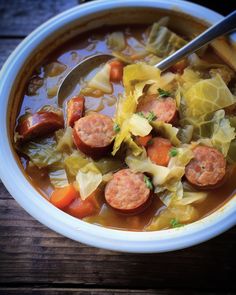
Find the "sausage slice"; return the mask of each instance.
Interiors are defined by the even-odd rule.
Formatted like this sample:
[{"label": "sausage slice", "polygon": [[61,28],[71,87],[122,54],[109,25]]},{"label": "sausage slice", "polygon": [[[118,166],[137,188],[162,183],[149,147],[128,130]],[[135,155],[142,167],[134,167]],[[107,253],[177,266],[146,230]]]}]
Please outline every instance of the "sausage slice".
[{"label": "sausage slice", "polygon": [[16,129],[16,130],[23,141],[29,140],[38,137],[46,135],[59,129],[64,127],[64,121],[62,112],[61,112],[40,111],[33,114],[26,115],[25,117],[21,119]]},{"label": "sausage slice", "polygon": [[144,179],[144,174],[135,172],[130,169],[122,169],[114,174],[112,179],[108,182],[105,188],[105,198],[107,202],[111,207],[124,213],[133,213],[145,209],[146,205],[151,193],[150,189],[146,185]]},{"label": "sausage slice", "polygon": [[177,112],[176,103],[174,99],[170,97],[165,98],[161,98],[159,97],[155,94],[151,95],[147,95],[143,97],[139,103],[137,108],[137,112],[141,112],[146,116],[149,112],[153,112],[156,116],[158,121],[163,121],[166,123],[173,123],[175,120],[177,116]]},{"label": "sausage slice", "polygon": [[98,113],[94,113],[89,115],[82,118],[75,122],[73,130],[73,136],[74,142],[78,149],[79,149],[86,154],[94,158],[104,156],[110,151],[115,134],[113,127],[113,122],[111,118],[107,116]]},{"label": "sausage slice", "polygon": [[220,184],[225,175],[226,171],[226,162],[222,153],[221,153],[216,149],[211,147],[203,146],[197,146],[193,151],[194,157],[189,163],[186,167],[185,171],[185,175],[188,181],[193,185],[200,187],[216,186],[216,185]]},{"label": "sausage slice", "polygon": [[73,127],[75,122],[76,121],[80,119],[83,115],[84,111],[84,104],[85,100],[84,96],[80,95],[82,96],[74,97],[67,102],[67,126]]}]

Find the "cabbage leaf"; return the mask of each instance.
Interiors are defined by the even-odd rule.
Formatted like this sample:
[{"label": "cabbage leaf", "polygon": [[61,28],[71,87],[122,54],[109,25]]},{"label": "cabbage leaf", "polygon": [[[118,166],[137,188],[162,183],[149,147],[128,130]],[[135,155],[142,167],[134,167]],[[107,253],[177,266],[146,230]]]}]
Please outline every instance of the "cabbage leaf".
[{"label": "cabbage leaf", "polygon": [[139,136],[143,137],[147,135],[151,132],[152,128],[152,127],[149,123],[147,119],[140,116],[136,114],[133,114],[130,118],[128,122],[129,125],[129,129],[131,133],[135,136]]},{"label": "cabbage leaf", "polygon": [[177,225],[178,223],[178,227],[185,224],[185,223],[189,223],[194,221],[198,219],[198,213],[196,209],[193,206],[189,205],[183,205],[185,206],[177,205],[179,206],[165,208],[161,213],[153,218],[151,222],[145,229],[145,230],[149,231],[153,231],[175,227],[177,226],[173,226],[173,222],[174,220]]},{"label": "cabbage leaf", "polygon": [[215,113],[212,120],[214,122],[213,125],[213,130],[211,138],[212,144],[212,145],[220,151],[225,157],[227,156],[231,141],[235,138],[236,133],[235,132],[235,128],[231,127],[229,119],[225,118],[225,112],[224,110],[220,110],[216,112]]},{"label": "cabbage leaf", "polygon": [[169,139],[173,145],[178,146],[182,143],[180,141],[177,136],[179,129],[173,126],[171,125],[173,124],[166,123],[162,121],[154,121],[150,124],[153,126],[154,130],[161,134],[163,136]]},{"label": "cabbage leaf", "polygon": [[209,79],[200,80],[200,81],[192,85],[188,90],[183,92],[185,103],[186,101],[185,117],[190,118],[195,117],[193,118],[197,118],[200,116],[208,114],[231,105],[236,102],[236,98],[232,94],[227,86],[220,76],[220,75],[216,74],[215,76]]},{"label": "cabbage leaf", "polygon": [[124,50],[126,46],[125,37],[123,33],[121,32],[114,32],[110,34],[109,34],[107,38],[107,44],[110,49],[120,51]]},{"label": "cabbage leaf", "polygon": [[73,143],[72,133],[72,129],[71,127],[67,127],[65,130],[61,129],[57,131],[56,130],[57,145],[56,150],[60,152],[71,152],[73,149],[74,144]]},{"label": "cabbage leaf", "polygon": [[235,139],[231,141],[228,152],[227,157],[228,162],[232,164],[236,162],[236,139]]},{"label": "cabbage leaf", "polygon": [[102,175],[98,168],[96,167],[94,163],[88,163],[88,164],[81,168],[78,172],[76,176],[76,181],[79,187],[80,195],[82,199],[83,200],[84,200],[89,196],[96,190],[103,179]]},{"label": "cabbage leaf", "polygon": [[107,62],[95,75],[87,84],[87,85],[89,88],[101,90],[104,94],[105,93],[111,94],[113,90],[112,85],[110,81],[110,70],[111,68],[109,64]]},{"label": "cabbage leaf", "polygon": [[69,184],[67,176],[65,169],[61,168],[52,167],[49,171],[49,176],[51,184],[56,188],[59,187],[63,187],[68,185]]},{"label": "cabbage leaf", "polygon": [[168,18],[163,18],[158,22],[153,24],[147,41],[146,50],[158,56],[159,57],[163,58],[171,54],[186,44],[187,42],[182,38],[167,28],[166,26],[168,22]]},{"label": "cabbage leaf", "polygon": [[83,153],[78,150],[74,150],[72,154],[66,157],[64,161],[66,171],[68,175],[71,179],[74,179],[76,176],[79,170],[80,169],[89,163],[90,163],[90,158],[86,157]]},{"label": "cabbage leaf", "polygon": [[152,66],[148,65],[144,63],[139,63],[135,64],[129,65],[124,68],[123,78],[123,82],[125,89],[126,94],[128,95],[131,93],[133,93],[135,85],[140,82],[145,82],[149,80],[157,81],[157,83],[160,79],[160,70]]},{"label": "cabbage leaf", "polygon": [[122,142],[125,142],[133,153],[133,154],[137,155],[141,153],[142,149],[134,142],[131,136],[131,135],[140,136],[145,136],[149,134],[151,132],[152,128],[147,119],[140,116],[136,114],[132,114],[130,117],[123,121],[123,123],[121,126],[120,130],[116,136],[113,148],[113,150],[112,154],[115,155],[115,154],[119,149]]},{"label": "cabbage leaf", "polygon": [[33,163],[39,168],[41,168],[49,166],[53,164],[61,161],[63,157],[62,153],[58,152],[56,149],[57,144],[54,138],[52,137],[47,137],[49,138],[45,138],[28,142],[19,148],[22,153],[28,156]]},{"label": "cabbage leaf", "polygon": [[183,197],[181,200],[178,200],[173,203],[176,205],[188,205],[194,203],[199,203],[205,200],[207,196],[207,193],[205,192],[184,192]]}]

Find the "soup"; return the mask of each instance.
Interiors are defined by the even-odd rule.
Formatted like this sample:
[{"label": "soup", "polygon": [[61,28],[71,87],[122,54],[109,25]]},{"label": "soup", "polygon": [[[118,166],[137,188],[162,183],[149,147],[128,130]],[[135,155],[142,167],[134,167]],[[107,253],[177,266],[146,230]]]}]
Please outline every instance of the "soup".
[{"label": "soup", "polygon": [[[15,146],[23,167],[32,184],[55,206],[73,216],[95,224],[118,229],[141,231],[166,229],[183,226],[200,219],[214,211],[234,194],[235,186],[233,179],[235,175],[235,134],[236,120],[234,108],[235,104],[235,73],[208,47],[179,62],[163,73],[153,66],[159,61],[187,43],[189,36],[181,36],[168,29],[168,18],[163,18],[151,26],[124,26],[101,29],[89,32],[69,42],[49,55],[42,65],[34,73],[26,87],[15,129]],[[63,78],[73,67],[85,58],[98,53],[108,53],[113,55],[114,59],[96,68],[87,76],[80,80],[73,92],[60,106],[57,100],[57,90]]]}]

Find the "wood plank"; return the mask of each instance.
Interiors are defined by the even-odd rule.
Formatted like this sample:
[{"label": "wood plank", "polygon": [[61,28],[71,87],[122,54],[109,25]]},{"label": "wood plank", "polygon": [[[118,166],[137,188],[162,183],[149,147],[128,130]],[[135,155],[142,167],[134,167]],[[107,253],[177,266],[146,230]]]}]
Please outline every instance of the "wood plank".
[{"label": "wood plank", "polygon": [[164,288],[183,288],[192,289],[196,287],[202,290],[212,290],[225,291],[236,290],[234,282],[236,235],[236,228],[231,229],[222,235],[210,241],[188,249],[168,253],[156,254],[128,254],[108,251],[87,246],[68,239],[46,228],[27,214],[10,196],[1,183],[0,188],[0,284],[29,284],[33,282],[37,284],[75,284],[81,286],[95,286],[113,288],[132,288],[143,289],[151,287],[159,289]]},{"label": "wood plank", "polygon": [[14,0],[8,1],[4,0],[0,0],[0,13],[1,17],[0,28],[0,36],[6,36],[8,37],[13,36],[24,37],[37,27],[50,18],[68,9],[77,5],[80,2],[76,0],[59,0],[55,1],[51,0],[44,1],[38,0],[31,1],[25,0]]},{"label": "wood plank", "polygon": [[[202,292],[200,293],[195,291],[187,290],[155,290],[151,289],[141,290],[117,289],[94,289],[88,288],[90,289],[76,288],[41,288],[35,287],[37,288],[0,288],[0,295],[28,294],[33,295],[31,294],[38,295],[62,295],[60,294],[67,295],[109,295],[107,294],[114,295],[118,295],[122,294],[129,295],[144,295],[142,294],[149,295],[188,295],[215,295],[215,293],[209,292]],[[234,293],[219,292],[218,295],[229,295]]]},{"label": "wood plank", "polygon": [[14,39],[10,39],[6,38],[8,39],[0,39],[0,70],[1,68],[8,57],[15,48],[21,41],[23,39],[18,38]]}]

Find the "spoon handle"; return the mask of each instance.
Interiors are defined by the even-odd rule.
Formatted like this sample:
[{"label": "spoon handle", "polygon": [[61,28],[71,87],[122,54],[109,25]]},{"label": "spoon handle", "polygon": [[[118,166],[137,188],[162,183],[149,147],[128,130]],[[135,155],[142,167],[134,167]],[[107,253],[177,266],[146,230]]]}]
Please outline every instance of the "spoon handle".
[{"label": "spoon handle", "polygon": [[212,40],[229,32],[235,29],[236,29],[236,10],[230,14],[222,20],[217,23],[209,28],[194,39],[184,46],[168,57],[164,59],[155,65],[155,67],[159,68],[162,72],[163,71],[167,69],[174,64],[186,56],[198,50],[198,49],[212,41]]}]

